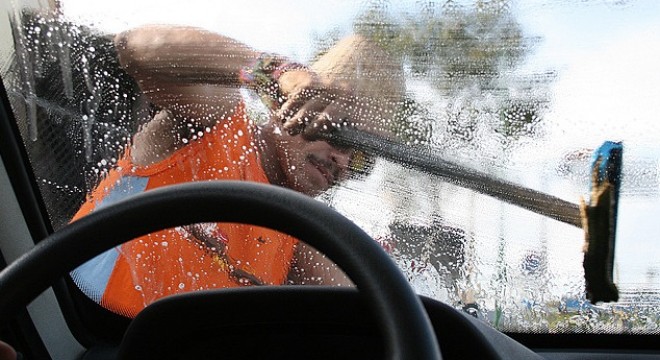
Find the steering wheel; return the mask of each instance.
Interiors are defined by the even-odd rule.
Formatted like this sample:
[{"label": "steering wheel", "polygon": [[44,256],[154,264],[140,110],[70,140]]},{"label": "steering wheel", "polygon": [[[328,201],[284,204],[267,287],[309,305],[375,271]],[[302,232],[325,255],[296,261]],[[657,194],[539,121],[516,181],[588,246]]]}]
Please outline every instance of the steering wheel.
[{"label": "steering wheel", "polygon": [[0,272],[0,321],[7,321],[14,311],[25,306],[60,278],[96,255],[137,237],[166,228],[202,222],[230,222],[257,225],[277,230],[301,239],[325,254],[341,268],[355,284],[374,314],[384,334],[387,357],[393,359],[441,359],[440,351],[429,319],[420,300],[395,264],[376,242],[351,221],[320,202],[292,190],[274,186],[240,181],[214,181],[175,185],[152,190],[101,209],[55,232]]}]

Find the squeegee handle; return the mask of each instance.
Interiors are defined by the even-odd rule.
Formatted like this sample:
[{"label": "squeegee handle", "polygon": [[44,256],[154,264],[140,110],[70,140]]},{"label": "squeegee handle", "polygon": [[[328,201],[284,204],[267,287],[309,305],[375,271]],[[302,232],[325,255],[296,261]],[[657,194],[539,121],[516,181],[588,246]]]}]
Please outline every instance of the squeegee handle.
[{"label": "squeegee handle", "polygon": [[351,128],[345,128],[329,133],[318,135],[324,140],[334,145],[344,147],[351,147],[387,159],[396,163],[440,177],[449,182],[521,207],[536,213],[580,228],[582,227],[579,205],[561,199],[517,184],[496,178],[488,174],[453,163],[444,159],[436,152],[424,147],[407,145],[396,142],[375,134]]}]

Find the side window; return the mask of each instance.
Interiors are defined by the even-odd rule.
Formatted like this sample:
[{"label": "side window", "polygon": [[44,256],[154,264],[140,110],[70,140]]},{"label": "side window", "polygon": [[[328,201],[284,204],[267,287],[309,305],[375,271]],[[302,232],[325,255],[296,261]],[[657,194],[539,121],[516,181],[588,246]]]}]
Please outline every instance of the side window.
[{"label": "side window", "polygon": [[148,117],[149,108],[142,103],[134,80],[119,66],[111,38],[94,29],[76,24],[62,17],[46,16],[27,8],[11,18],[15,51],[3,76],[10,100],[29,154],[37,180],[53,225],[57,229],[69,222],[84,200],[87,194],[117,161],[139,124],[139,119]]}]

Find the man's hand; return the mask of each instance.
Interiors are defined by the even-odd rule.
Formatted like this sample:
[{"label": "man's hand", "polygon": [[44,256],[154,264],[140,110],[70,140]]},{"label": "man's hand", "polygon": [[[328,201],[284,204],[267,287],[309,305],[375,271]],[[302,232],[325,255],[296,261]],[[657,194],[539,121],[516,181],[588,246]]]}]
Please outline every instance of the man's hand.
[{"label": "man's hand", "polygon": [[16,352],[11,346],[4,342],[0,341],[0,360],[13,360],[17,359],[17,354]]},{"label": "man's hand", "polygon": [[279,90],[285,98],[281,107],[276,114],[283,123],[283,128],[292,135],[300,134],[304,137],[311,140],[316,138],[319,132],[331,131],[335,128],[346,125],[358,114],[354,102],[354,97],[348,85],[339,81],[330,81],[321,77],[308,69],[287,71],[278,78]]}]

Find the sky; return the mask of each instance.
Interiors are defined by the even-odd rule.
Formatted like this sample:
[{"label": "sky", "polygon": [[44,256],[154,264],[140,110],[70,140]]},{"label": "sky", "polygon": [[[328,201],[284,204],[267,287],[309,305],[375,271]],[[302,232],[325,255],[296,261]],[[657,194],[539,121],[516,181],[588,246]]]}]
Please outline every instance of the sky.
[{"label": "sky", "polygon": [[[660,75],[660,1],[648,0],[635,1],[619,0],[527,0],[514,3],[513,10],[527,35],[538,36],[542,39],[521,71],[556,70],[559,76],[554,85],[554,98],[546,123],[549,141],[565,143],[569,147],[592,144],[607,139],[652,144],[660,141],[660,125],[656,118],[660,111]],[[66,15],[110,33],[149,23],[173,23],[199,26],[231,36],[261,50],[278,52],[304,62],[311,56],[311,38],[339,27],[347,32],[355,16],[368,4],[364,1],[336,0],[315,1],[299,0],[281,2],[262,0],[218,1],[186,0],[159,0],[155,5],[146,1],[120,0],[102,2],[85,0],[61,0]],[[395,2],[393,8],[417,7],[417,1]]]},{"label": "sky", "polygon": [[619,140],[647,145],[657,144],[660,139],[660,127],[657,118],[660,113],[660,87],[660,2],[656,1],[537,1],[525,2],[525,7],[519,6],[519,20],[530,33],[542,36],[542,42],[528,64],[543,66],[547,64],[558,71],[559,78],[555,85],[553,106],[548,118],[552,120],[553,141],[576,143],[601,139]]},{"label": "sky", "polygon": [[317,1],[297,0],[284,2],[261,0],[219,1],[191,0],[183,2],[178,0],[161,0],[154,2],[146,1],[120,0],[103,2],[83,0],[62,0],[64,13],[70,16],[77,17],[85,23],[91,24],[104,31],[115,33],[138,25],[154,23],[165,23],[197,26],[233,37],[261,50],[278,52],[290,56],[302,58],[309,57],[309,37],[315,32],[321,35],[337,26],[347,26],[359,11],[361,3],[348,0],[337,0]]}]

